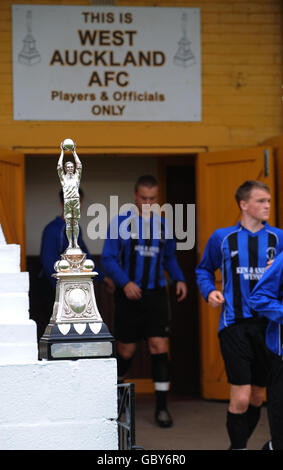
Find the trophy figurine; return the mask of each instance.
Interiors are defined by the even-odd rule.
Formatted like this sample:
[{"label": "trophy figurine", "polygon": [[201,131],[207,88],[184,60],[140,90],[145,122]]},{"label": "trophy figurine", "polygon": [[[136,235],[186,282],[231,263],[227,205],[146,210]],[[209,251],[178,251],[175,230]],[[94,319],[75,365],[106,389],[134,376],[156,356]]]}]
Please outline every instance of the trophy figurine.
[{"label": "trophy figurine", "polygon": [[[68,241],[68,247],[61,255],[61,260],[56,261],[54,267],[55,272],[53,276],[57,279],[55,300],[51,319],[39,343],[39,355],[40,359],[54,360],[59,359],[72,359],[102,357],[108,357],[113,355],[113,339],[102,319],[97,307],[93,286],[93,277],[98,274],[94,270],[94,262],[90,259],[86,259],[86,255],[78,245],[80,210],[80,203],[79,188],[82,171],[82,165],[76,151],[76,144],[70,139],[66,139],[60,144],[61,152],[57,166],[57,170],[63,191],[64,201],[64,217],[66,224],[66,234]],[[64,151],[73,152],[74,162],[68,161],[63,165]]]},{"label": "trophy figurine", "polygon": [[[79,249],[78,241],[79,229],[80,207],[79,187],[81,178],[82,169],[82,165],[76,152],[76,147],[74,142],[70,139],[65,139],[61,144],[61,154],[58,161],[57,169],[60,181],[62,186],[64,199],[64,217],[66,224],[66,233],[69,244],[67,251],[73,247]],[[63,164],[64,150],[72,150],[75,161],[76,169],[74,172],[74,164],[70,161],[66,162],[64,166],[65,170],[65,174],[63,168]]]},{"label": "trophy figurine", "polygon": [[[61,144],[61,153],[58,161],[57,168],[58,175],[62,186],[64,202],[64,219],[66,223],[66,234],[68,241],[68,247],[62,257],[64,259],[74,268],[82,263],[85,259],[85,255],[80,248],[78,244],[80,211],[80,200],[79,189],[82,171],[82,165],[76,151],[76,146],[72,139],[65,139]],[[75,164],[69,160],[63,165],[64,151],[70,151],[73,153]]]}]

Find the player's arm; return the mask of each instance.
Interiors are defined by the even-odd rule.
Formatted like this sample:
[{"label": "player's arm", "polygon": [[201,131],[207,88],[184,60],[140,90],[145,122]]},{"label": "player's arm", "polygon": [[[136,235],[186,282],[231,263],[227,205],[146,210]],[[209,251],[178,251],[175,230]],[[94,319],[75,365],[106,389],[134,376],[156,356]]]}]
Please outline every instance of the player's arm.
[{"label": "player's arm", "polygon": [[119,218],[117,217],[112,220],[108,228],[107,237],[105,241],[101,258],[101,262],[104,270],[110,278],[114,281],[115,285],[123,289],[124,292],[127,297],[132,300],[137,300],[141,298],[142,292],[139,286],[129,278],[129,277],[120,266],[120,257],[122,248],[122,242],[119,236]]},{"label": "player's arm", "polygon": [[164,268],[169,274],[171,279],[176,282],[176,294],[178,302],[179,302],[185,299],[187,295],[187,285],[182,271],[178,263],[176,256],[176,243],[174,239],[168,239],[166,242],[164,256]]},{"label": "player's arm", "polygon": [[177,281],[176,286],[176,291],[177,301],[179,302],[185,299],[187,296],[188,291],[186,283],[183,281]]},{"label": "player's arm", "polygon": [[278,256],[282,251],[283,253],[283,230],[279,229],[277,229],[277,244],[275,254],[273,253],[272,259],[270,259],[267,261],[266,268],[267,269],[271,266],[274,261],[276,256]]},{"label": "player's arm", "polygon": [[142,293],[140,288],[137,284],[130,280],[127,274],[124,272],[119,263],[121,246],[121,241],[118,239],[113,239],[107,238],[105,241],[101,258],[101,262],[104,270],[114,282],[117,287],[123,288],[125,294],[129,299],[133,300],[137,300],[141,298]]},{"label": "player's arm", "polygon": [[209,239],[206,246],[204,253],[200,262],[196,269],[196,278],[199,289],[201,294],[204,298],[212,307],[216,308],[220,306],[224,301],[223,295],[220,291],[216,289],[215,282],[215,272],[221,265],[222,260],[221,243],[221,239],[216,230]]},{"label": "player's arm", "polygon": [[214,308],[217,308],[221,306],[224,302],[224,297],[221,291],[216,290],[212,290],[208,295],[207,301],[210,306]]},{"label": "player's arm", "polygon": [[134,282],[132,281],[130,281],[126,284],[125,284],[123,288],[124,292],[128,299],[133,300],[139,300],[142,296],[142,291],[140,287]]},{"label": "player's arm", "polygon": [[283,253],[281,253],[275,260],[259,281],[258,281],[251,294],[249,301],[251,308],[259,313],[260,316],[265,316],[275,322],[283,324],[283,306],[282,302],[283,296]]},{"label": "player's arm", "polygon": [[[123,270],[120,265],[120,255],[122,247],[122,243],[119,237],[119,231],[117,217],[111,221],[107,231],[107,237],[105,240],[101,257],[101,263],[104,270],[107,275],[114,281],[115,285],[119,287],[123,287],[130,282],[130,278],[128,276]],[[111,230],[111,226],[116,226],[117,223],[117,234],[115,230]]]}]

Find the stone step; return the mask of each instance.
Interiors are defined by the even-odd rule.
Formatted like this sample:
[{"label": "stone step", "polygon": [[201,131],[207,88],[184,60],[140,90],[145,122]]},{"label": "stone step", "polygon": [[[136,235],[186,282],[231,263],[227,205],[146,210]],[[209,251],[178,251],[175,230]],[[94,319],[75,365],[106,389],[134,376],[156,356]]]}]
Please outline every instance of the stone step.
[{"label": "stone step", "polygon": [[23,364],[35,362],[38,360],[38,354],[37,343],[24,343],[19,342],[9,343],[0,343],[0,364],[20,364],[25,363]]},{"label": "stone step", "polygon": [[[0,344],[7,343],[14,343],[15,347],[17,347],[17,342],[24,343],[34,343],[36,340],[36,335],[37,331],[36,324],[33,320],[26,320],[26,322],[12,323],[0,323]],[[1,355],[0,358],[1,361]]]},{"label": "stone step", "polygon": [[20,272],[20,245],[12,244],[0,244],[0,272],[3,273],[13,273]]},{"label": "stone step", "polygon": [[[0,273],[0,294],[3,293],[17,293],[28,292],[29,290],[29,273],[27,272],[18,272],[16,273]],[[1,306],[0,304],[0,308],[1,310]]]},{"label": "stone step", "polygon": [[0,293],[0,323],[20,322],[29,319],[29,298],[28,293]]}]

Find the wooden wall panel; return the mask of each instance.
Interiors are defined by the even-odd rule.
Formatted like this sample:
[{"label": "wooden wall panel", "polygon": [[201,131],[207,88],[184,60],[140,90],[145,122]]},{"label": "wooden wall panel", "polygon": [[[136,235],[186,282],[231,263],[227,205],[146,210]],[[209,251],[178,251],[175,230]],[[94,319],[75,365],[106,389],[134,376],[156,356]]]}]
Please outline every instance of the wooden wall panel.
[{"label": "wooden wall panel", "polygon": [[[11,1],[2,0],[0,4],[0,58],[2,66],[0,73],[0,125],[0,146],[12,148],[28,153],[58,153],[58,144],[64,135],[71,135],[81,148],[85,147],[94,153],[109,152],[122,152],[130,148],[133,153],[139,153],[141,149],[169,148],[202,147],[212,150],[239,148],[257,145],[269,137],[283,134],[283,120],[281,98],[282,62],[282,0],[249,0],[245,1],[235,0],[139,0],[115,0],[115,6],[180,7],[199,7],[201,11],[202,85],[202,122],[167,122],[162,123],[130,122],[91,122],[13,121],[12,96],[12,88]],[[91,0],[20,0],[18,4],[83,5],[92,5]]]}]

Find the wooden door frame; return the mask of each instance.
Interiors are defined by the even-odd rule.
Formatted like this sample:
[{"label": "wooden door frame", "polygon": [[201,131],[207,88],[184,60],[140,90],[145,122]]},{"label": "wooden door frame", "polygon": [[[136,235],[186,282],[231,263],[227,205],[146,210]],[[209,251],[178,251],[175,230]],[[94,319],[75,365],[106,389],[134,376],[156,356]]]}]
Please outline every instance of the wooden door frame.
[{"label": "wooden door frame", "polygon": [[17,207],[20,208],[16,222],[14,226],[9,219],[9,215],[5,206],[5,194],[2,192],[0,203],[0,213],[3,224],[3,232],[7,242],[21,245],[21,270],[24,271],[26,267],[26,257],[25,212],[25,155],[21,153],[5,148],[0,148],[0,160],[2,153],[5,162],[17,165],[22,169],[17,175],[16,181],[13,184],[18,185],[19,189],[17,196]]}]

